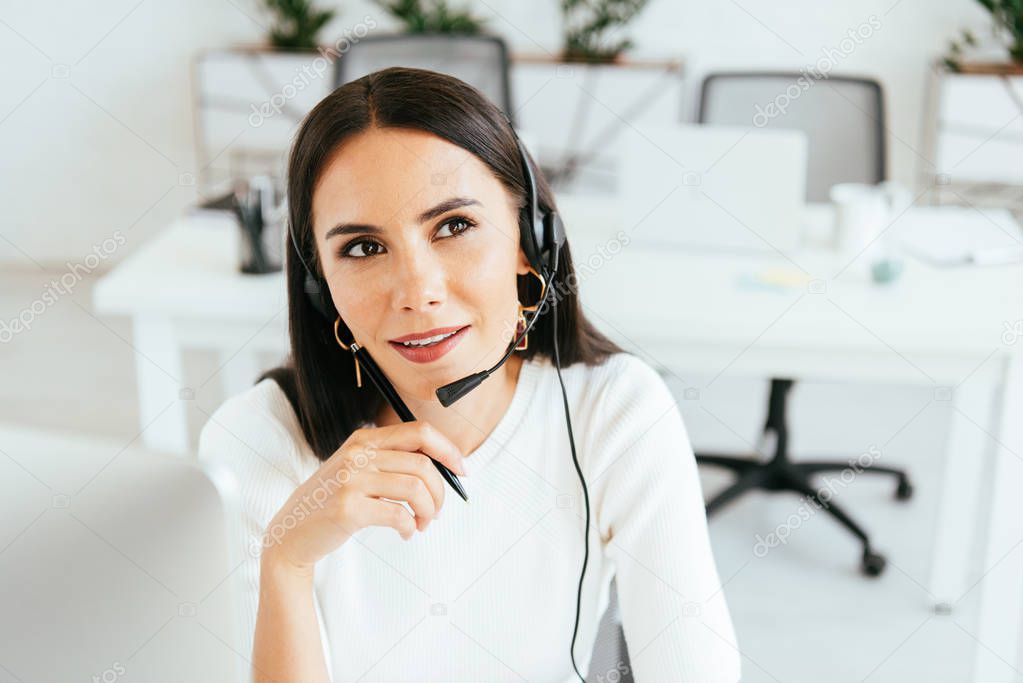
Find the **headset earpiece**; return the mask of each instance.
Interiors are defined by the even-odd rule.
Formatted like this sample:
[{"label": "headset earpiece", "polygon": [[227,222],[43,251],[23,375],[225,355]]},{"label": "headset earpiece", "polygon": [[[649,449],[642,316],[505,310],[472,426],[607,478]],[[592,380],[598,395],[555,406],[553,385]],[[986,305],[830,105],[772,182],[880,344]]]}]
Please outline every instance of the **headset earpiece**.
[{"label": "headset earpiece", "polygon": [[557,270],[560,252],[566,239],[563,222],[559,214],[553,210],[546,213],[543,218],[544,244],[547,248],[547,267],[549,271],[548,280],[553,278]]},{"label": "headset earpiece", "polygon": [[329,321],[331,316],[324,299],[322,287],[312,274],[307,270],[305,274],[304,283],[304,290],[310,302],[320,315]]},{"label": "headset earpiece", "polygon": [[518,146],[528,195],[526,208],[530,218],[529,229],[525,230],[526,255],[532,267],[538,272],[543,273],[546,281],[550,284],[556,272],[560,250],[565,242],[565,235],[563,223],[556,211],[550,210],[545,212],[540,209],[536,179],[528,152],[509,121],[509,126]]}]

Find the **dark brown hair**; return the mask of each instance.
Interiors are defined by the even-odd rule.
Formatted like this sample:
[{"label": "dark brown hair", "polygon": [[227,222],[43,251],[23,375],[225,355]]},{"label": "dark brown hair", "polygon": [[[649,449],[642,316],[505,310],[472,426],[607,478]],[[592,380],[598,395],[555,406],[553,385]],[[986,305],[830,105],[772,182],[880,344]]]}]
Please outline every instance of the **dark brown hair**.
[{"label": "dark brown hair", "polygon": [[[514,134],[502,112],[475,88],[452,76],[420,69],[393,67],[372,73],[341,86],[317,104],[304,120],[291,147],[288,172],[289,226],[305,258],[327,292],[312,232],[312,203],[315,186],[327,162],[343,142],[371,127],[395,127],[429,132],[472,153],[484,163],[519,204],[520,239],[530,222],[525,200],[527,187]],[[383,404],[382,396],[364,376],[362,388],[357,388],[353,356],[335,342],[332,321],[325,320],[309,301],[303,287],[305,271],[289,242],[286,265],[291,353],[283,365],[263,373],[256,382],[271,377],[288,395],[306,439],[319,460],[327,460],[357,428],[375,420]],[[567,240],[556,271],[554,296],[559,304],[553,309],[539,308],[540,316],[529,335],[528,349],[520,353],[525,360],[540,354],[553,359],[554,348],[552,310],[558,315],[558,353],[563,368],[579,362],[597,366],[622,349],[597,330],[583,315],[575,288],[577,281]],[[530,274],[518,280],[519,298],[526,306],[539,300],[539,282]],[[534,164],[540,209],[555,209],[553,195],[539,167]],[[353,338],[343,320],[338,331],[344,341]]]}]

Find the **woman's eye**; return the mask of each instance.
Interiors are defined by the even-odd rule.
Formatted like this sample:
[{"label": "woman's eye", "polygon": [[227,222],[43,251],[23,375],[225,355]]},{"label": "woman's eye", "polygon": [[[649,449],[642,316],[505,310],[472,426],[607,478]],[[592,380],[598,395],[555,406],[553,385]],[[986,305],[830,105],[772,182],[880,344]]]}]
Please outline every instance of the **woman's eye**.
[{"label": "woman's eye", "polygon": [[[365,239],[359,239],[341,247],[338,252],[339,258],[365,258],[378,255],[382,252],[383,247],[377,242]],[[457,237],[467,232],[476,226],[475,221],[462,217],[455,217],[445,222],[438,231],[438,236],[446,239],[450,237]],[[439,234],[445,229],[449,229],[450,235]]]},{"label": "woman's eye", "polygon": [[[382,246],[378,243],[367,240],[359,240],[346,245],[340,249],[339,256],[343,258],[347,257],[356,258],[364,258],[375,255],[379,252],[372,248],[378,249]],[[353,253],[361,247],[362,254]]]},{"label": "woman's eye", "polygon": [[469,231],[473,227],[477,224],[464,217],[455,217],[446,222],[441,226],[441,230],[453,226],[465,226],[460,229],[452,231],[452,236],[457,236]]}]

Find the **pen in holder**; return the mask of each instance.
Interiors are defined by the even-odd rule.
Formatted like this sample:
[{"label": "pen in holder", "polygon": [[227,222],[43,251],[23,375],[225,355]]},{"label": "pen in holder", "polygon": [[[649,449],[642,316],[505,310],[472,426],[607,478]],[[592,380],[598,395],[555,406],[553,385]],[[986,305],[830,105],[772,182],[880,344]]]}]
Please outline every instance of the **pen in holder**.
[{"label": "pen in holder", "polygon": [[241,272],[249,274],[261,274],[281,271],[283,264],[285,225],[285,203],[281,198],[282,193],[275,177],[263,175],[239,181],[235,185],[232,208],[238,222],[241,233],[240,239],[239,268]]}]

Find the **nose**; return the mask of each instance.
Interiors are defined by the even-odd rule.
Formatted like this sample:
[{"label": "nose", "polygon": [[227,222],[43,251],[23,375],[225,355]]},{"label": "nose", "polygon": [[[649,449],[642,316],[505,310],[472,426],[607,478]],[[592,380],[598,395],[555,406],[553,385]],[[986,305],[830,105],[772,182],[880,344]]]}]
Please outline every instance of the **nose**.
[{"label": "nose", "polygon": [[398,262],[398,272],[393,274],[393,300],[395,309],[401,311],[429,311],[442,303],[446,295],[446,281],[447,273],[444,264],[426,249],[419,250],[411,249],[405,252],[406,256]]}]

